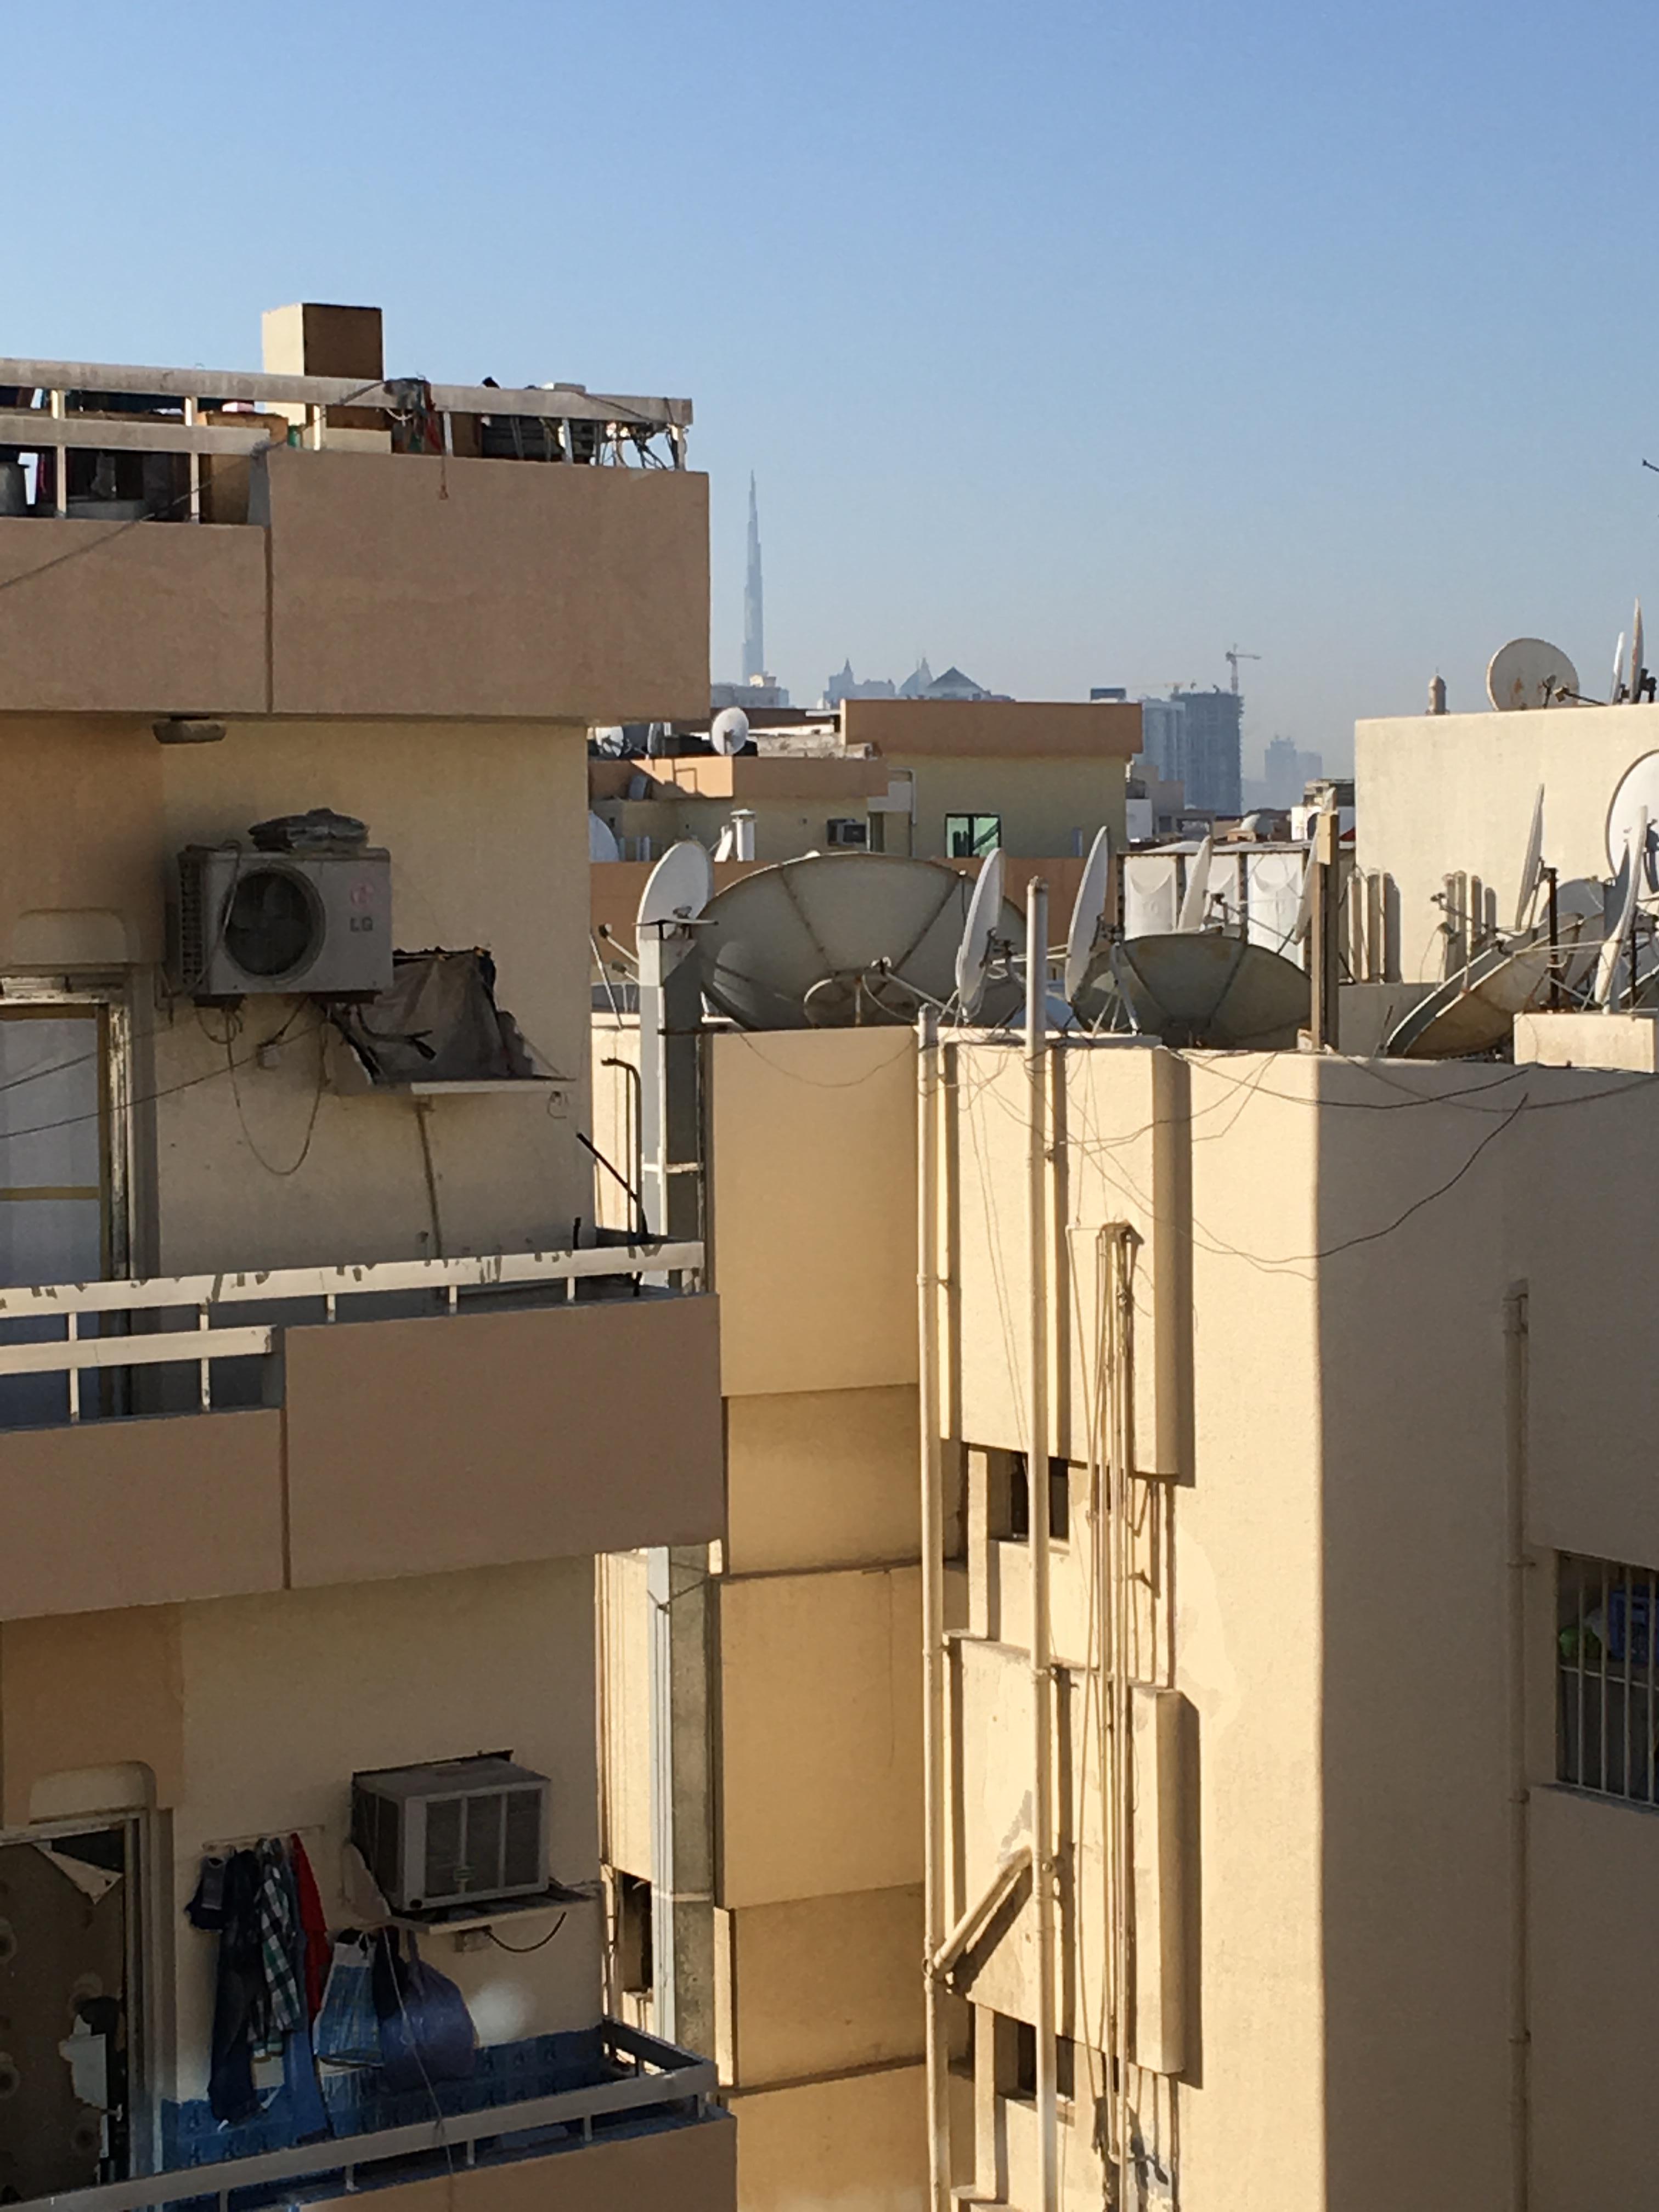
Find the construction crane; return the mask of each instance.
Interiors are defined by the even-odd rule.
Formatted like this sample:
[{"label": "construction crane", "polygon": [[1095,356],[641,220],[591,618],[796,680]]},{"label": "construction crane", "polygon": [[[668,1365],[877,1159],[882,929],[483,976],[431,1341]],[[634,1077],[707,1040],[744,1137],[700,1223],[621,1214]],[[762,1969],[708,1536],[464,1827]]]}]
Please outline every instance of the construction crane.
[{"label": "construction crane", "polygon": [[1235,696],[1240,693],[1239,663],[1243,660],[1259,661],[1262,657],[1253,653],[1241,652],[1236,643],[1224,656],[1230,665],[1231,672],[1231,690]]}]

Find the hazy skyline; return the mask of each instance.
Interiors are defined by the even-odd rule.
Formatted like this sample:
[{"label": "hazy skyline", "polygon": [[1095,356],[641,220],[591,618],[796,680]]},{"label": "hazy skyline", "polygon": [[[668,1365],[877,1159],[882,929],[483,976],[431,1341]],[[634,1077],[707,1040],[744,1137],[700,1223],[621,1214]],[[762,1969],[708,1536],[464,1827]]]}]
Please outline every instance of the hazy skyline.
[{"label": "hazy skyline", "polygon": [[[245,366],[258,361],[259,309],[301,296],[381,304],[391,372],[687,394],[696,403],[692,459],[712,475],[713,672],[732,673],[741,641],[747,475],[758,475],[765,536],[769,656],[780,679],[810,697],[840,662],[901,676],[921,652],[1023,696],[1227,681],[1225,647],[1249,647],[1247,751],[1279,731],[1342,763],[1356,714],[1415,710],[1437,667],[1457,708],[1479,704],[1485,660],[1512,633],[1550,635],[1598,692],[1637,590],[1659,604],[1659,494],[1653,299],[1644,252],[1653,162],[1640,102],[1659,55],[1659,20],[1632,4],[1429,7],[991,5],[636,7],[624,72],[608,65],[616,18],[592,5],[486,5],[467,18],[411,0],[397,28],[300,0],[253,46],[176,12],[91,2],[75,19],[88,65],[77,97],[13,101],[7,171],[42,219],[14,226],[9,348],[38,356]],[[47,13],[10,10],[8,46],[19,85],[58,83],[62,26]]]}]

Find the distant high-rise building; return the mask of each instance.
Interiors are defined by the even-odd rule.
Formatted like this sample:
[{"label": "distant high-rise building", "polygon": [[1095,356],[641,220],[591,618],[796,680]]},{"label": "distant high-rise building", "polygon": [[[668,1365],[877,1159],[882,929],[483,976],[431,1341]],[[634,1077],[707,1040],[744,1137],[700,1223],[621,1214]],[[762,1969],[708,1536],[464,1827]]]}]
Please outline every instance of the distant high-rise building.
[{"label": "distant high-rise building", "polygon": [[1237,816],[1242,805],[1241,739],[1243,699],[1240,694],[1218,688],[1206,690],[1176,690],[1164,700],[1143,700],[1143,755],[1160,778],[1183,784],[1188,806],[1221,816]]},{"label": "distant high-rise building", "polygon": [[1322,777],[1322,757],[1317,752],[1300,750],[1290,738],[1277,735],[1265,749],[1262,785],[1263,804],[1274,809],[1287,809],[1303,799],[1306,785]]},{"label": "distant high-rise building", "polygon": [[823,704],[830,708],[838,707],[844,699],[890,698],[896,695],[896,687],[891,679],[857,679],[848,657],[842,671],[828,678],[824,688]]},{"label": "distant high-rise building", "polygon": [[761,541],[758,526],[756,481],[751,471],[750,492],[746,580],[744,603],[744,633],[742,676],[744,684],[764,679],[766,675]]}]

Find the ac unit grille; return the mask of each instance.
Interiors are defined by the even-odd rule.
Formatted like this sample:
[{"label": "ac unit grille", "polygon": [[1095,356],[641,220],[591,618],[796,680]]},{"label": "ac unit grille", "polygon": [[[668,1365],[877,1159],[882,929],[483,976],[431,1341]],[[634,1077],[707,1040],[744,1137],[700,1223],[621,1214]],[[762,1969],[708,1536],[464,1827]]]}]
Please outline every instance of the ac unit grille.
[{"label": "ac unit grille", "polygon": [[391,1909],[405,1911],[532,1893],[544,1889],[547,1880],[547,1782],[505,1758],[493,1756],[354,1777],[353,1836]]}]

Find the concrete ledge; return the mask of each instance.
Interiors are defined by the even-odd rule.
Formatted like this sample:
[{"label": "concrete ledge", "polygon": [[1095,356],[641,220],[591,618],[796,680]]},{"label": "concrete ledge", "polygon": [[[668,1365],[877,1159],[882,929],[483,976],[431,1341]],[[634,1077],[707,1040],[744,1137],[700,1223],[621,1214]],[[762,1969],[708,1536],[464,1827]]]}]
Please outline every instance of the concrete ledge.
[{"label": "concrete ledge", "polygon": [[1528,1012],[1516,1017],[1514,1037],[1515,1063],[1601,1069],[1649,1074],[1659,1073],[1659,1019],[1650,1013],[1581,1012]]}]

